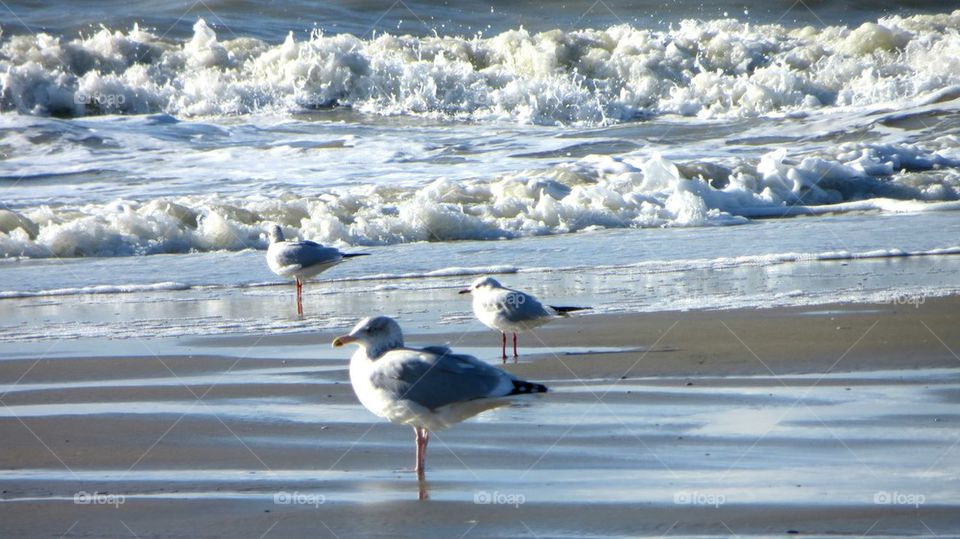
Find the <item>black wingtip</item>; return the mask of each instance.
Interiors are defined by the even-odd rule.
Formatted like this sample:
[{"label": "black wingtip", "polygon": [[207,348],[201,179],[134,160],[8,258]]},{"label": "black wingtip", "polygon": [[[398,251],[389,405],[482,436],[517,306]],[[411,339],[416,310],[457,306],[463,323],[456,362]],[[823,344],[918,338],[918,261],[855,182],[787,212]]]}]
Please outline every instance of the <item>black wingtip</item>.
[{"label": "black wingtip", "polygon": [[364,256],[368,256],[371,254],[369,253],[343,253],[342,256],[344,258],[350,258]]},{"label": "black wingtip", "polygon": [[565,306],[550,306],[551,308],[560,313],[566,313],[584,310],[588,310],[592,309],[589,307]]},{"label": "black wingtip", "polygon": [[529,382],[521,380],[514,380],[513,383],[514,387],[510,394],[511,395],[542,393],[548,392],[547,386],[541,384]]}]

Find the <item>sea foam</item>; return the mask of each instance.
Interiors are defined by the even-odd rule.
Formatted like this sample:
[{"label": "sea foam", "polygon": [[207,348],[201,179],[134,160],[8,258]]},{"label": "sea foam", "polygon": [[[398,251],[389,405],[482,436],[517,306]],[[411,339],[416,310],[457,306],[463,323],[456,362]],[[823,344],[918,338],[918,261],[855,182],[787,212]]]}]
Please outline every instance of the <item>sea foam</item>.
[{"label": "sea foam", "polygon": [[883,18],[855,27],[793,28],[781,25],[758,25],[731,19],[703,21],[687,20],[668,30],[654,31],[624,24],[602,29],[555,30],[534,34],[522,28],[487,37],[380,35],[365,40],[349,34],[331,35],[315,32],[309,39],[297,41],[291,33],[278,45],[247,37],[224,39],[202,19],[196,22],[192,39],[173,41],[136,26],[128,32],[105,28],[73,39],[45,34],[5,36],[0,47],[0,110],[69,116],[163,112],[180,116],[231,115],[267,110],[285,111],[344,105],[375,114],[408,114],[479,121],[500,120],[525,123],[601,125],[657,114],[676,114],[706,118],[795,113],[826,108],[900,104],[929,98],[960,83],[960,10],[949,14]]},{"label": "sea foam", "polygon": [[676,164],[658,154],[636,153],[622,156],[590,155],[543,169],[507,174],[488,179],[451,180],[442,178],[407,187],[374,184],[330,188],[317,195],[303,196],[276,188],[271,192],[245,196],[191,195],[97,203],[34,206],[0,212],[0,254],[7,257],[47,257],[114,256],[223,250],[262,249],[268,244],[264,231],[268,223],[280,223],[288,237],[307,238],[333,245],[380,245],[429,241],[484,240],[576,232],[601,228],[721,226],[750,223],[750,219],[867,211],[889,212],[960,211],[960,159],[949,152],[909,145],[848,144],[814,155],[791,156],[781,149],[768,153],[757,160],[713,165],[706,177],[703,165],[693,162]]}]

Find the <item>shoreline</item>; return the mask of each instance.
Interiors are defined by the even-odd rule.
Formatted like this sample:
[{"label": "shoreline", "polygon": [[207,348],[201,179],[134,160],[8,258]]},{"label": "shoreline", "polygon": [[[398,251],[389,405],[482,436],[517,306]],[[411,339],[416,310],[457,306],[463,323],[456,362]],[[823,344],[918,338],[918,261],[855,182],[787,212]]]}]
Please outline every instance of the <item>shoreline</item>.
[{"label": "shoreline", "polygon": [[[338,330],[373,312],[397,317],[410,332],[451,333],[475,328],[469,303],[455,293],[474,279],[467,275],[434,276],[426,279],[352,280],[351,275],[426,274],[436,261],[456,261],[460,269],[498,269],[521,260],[529,267],[570,266],[588,260],[606,260],[613,264],[575,271],[519,271],[504,277],[504,283],[555,304],[585,305],[600,314],[659,313],[677,310],[749,308],[910,301],[960,293],[960,255],[914,256],[844,261],[818,261],[732,266],[723,261],[742,259],[709,256],[718,241],[740,241],[746,233],[733,230],[671,230],[665,233],[690,259],[662,266],[656,260],[671,259],[663,245],[648,247],[657,237],[652,229],[602,231],[501,242],[470,241],[433,244],[402,244],[381,249],[380,256],[351,260],[323,275],[332,279],[306,284],[304,297],[305,319],[295,317],[293,284],[231,288],[233,282],[274,280],[259,251],[84,260],[81,264],[5,268],[11,289],[76,290],[102,282],[100,275],[125,274],[124,282],[147,282],[175,274],[180,282],[154,287],[109,286],[100,290],[131,289],[137,293],[24,297],[0,300],[0,341],[18,351],[22,343],[64,340],[218,336],[225,333],[257,335]],[[767,237],[797,234],[811,226],[829,235],[832,222],[778,223],[759,225],[749,232]],[[942,214],[890,218],[900,233],[917,225],[952,230]],[[599,246],[618,237],[626,252],[611,261]],[[181,283],[208,282],[214,270],[224,287],[180,287]],[[851,252],[872,252],[879,242],[863,240]],[[837,220],[852,227],[865,227],[861,219],[846,217]],[[618,263],[640,258],[648,261],[628,267]],[[792,243],[776,251],[789,251]]]}]

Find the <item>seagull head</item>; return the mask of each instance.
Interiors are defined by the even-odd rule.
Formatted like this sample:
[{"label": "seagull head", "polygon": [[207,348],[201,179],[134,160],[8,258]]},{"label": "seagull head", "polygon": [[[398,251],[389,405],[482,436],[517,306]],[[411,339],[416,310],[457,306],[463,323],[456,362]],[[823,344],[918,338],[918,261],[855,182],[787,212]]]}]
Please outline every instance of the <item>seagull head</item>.
[{"label": "seagull head", "polygon": [[502,288],[502,285],[495,279],[491,277],[481,277],[476,280],[467,288],[459,291],[459,294],[468,294],[475,291]]},{"label": "seagull head", "polygon": [[335,347],[340,347],[352,343],[356,344],[365,350],[369,358],[375,358],[390,350],[404,346],[402,331],[398,323],[392,318],[385,316],[362,318],[348,334],[335,338],[331,344]]},{"label": "seagull head", "polygon": [[284,235],[281,227],[277,224],[271,224],[267,229],[267,235],[269,239],[271,244],[284,241]]}]

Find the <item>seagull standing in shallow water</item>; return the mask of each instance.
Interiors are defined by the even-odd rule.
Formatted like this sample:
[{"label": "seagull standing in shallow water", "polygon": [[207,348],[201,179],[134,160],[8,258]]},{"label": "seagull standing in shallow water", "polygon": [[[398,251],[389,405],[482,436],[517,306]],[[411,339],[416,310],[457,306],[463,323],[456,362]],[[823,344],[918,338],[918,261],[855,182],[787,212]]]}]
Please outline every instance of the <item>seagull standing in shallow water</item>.
[{"label": "seagull standing in shallow water", "polygon": [[454,353],[447,347],[410,348],[405,346],[401,329],[394,319],[384,316],[364,318],[348,334],[335,338],[332,346],[339,347],[353,342],[360,347],[351,358],[349,372],[352,386],[360,402],[373,413],[394,423],[410,425],[415,430],[416,450],[416,470],[421,480],[424,476],[426,450],[430,432],[446,428],[487,410],[508,404],[513,396],[548,391],[544,385],[521,380],[472,356]]},{"label": "seagull standing in shallow water", "polygon": [[518,357],[517,344],[517,333],[531,330],[541,326],[559,317],[567,317],[569,312],[589,309],[589,307],[569,307],[544,305],[532,295],[505,287],[492,277],[482,277],[473,282],[470,287],[459,292],[461,294],[472,294],[472,306],[476,317],[486,326],[501,332],[502,338],[502,359],[505,364],[507,359],[506,345],[508,332],[513,333],[513,356],[516,362]]},{"label": "seagull standing in shallow water", "polygon": [[266,256],[268,265],[273,272],[282,277],[288,278],[293,277],[296,283],[296,296],[298,315],[303,317],[302,295],[303,281],[315,276],[341,262],[344,258],[348,258],[367,255],[367,253],[342,253],[337,248],[325,247],[315,242],[307,240],[295,241],[285,241],[283,232],[279,225],[274,224],[267,230],[270,241]]}]

